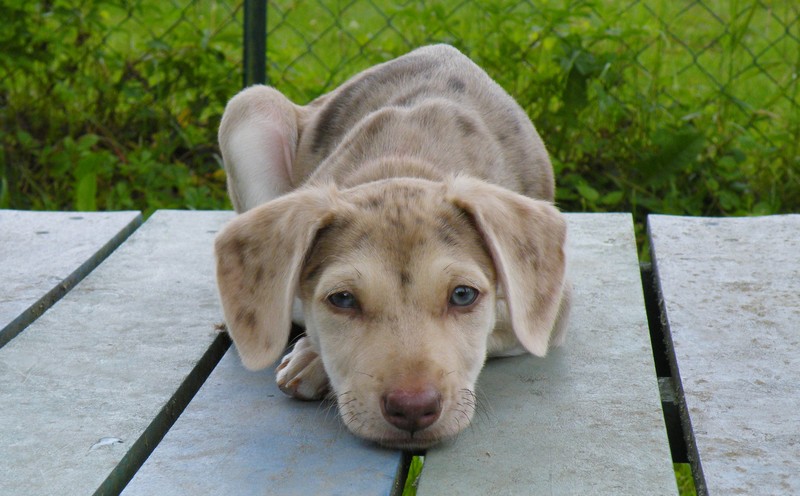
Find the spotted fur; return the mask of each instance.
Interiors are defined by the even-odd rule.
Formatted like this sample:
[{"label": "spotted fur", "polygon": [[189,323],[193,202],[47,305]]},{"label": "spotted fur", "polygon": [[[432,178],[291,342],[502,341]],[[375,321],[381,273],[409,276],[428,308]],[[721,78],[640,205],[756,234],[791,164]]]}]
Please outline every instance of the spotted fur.
[{"label": "spotted fur", "polygon": [[[438,45],[419,49],[359,74],[338,89],[301,107],[271,88],[255,85],[230,100],[220,125],[220,141],[231,199],[239,214],[216,238],[217,279],[228,328],[245,366],[256,369],[271,365],[286,348],[297,296],[307,332],[277,368],[278,385],[288,394],[303,399],[317,399],[331,389],[345,424],[354,434],[394,447],[423,448],[455,435],[468,425],[475,410],[474,384],[487,356],[529,352],[542,356],[562,341],[570,290],[566,278],[566,224],[553,204],[553,172],[542,141],[522,109],[476,65],[452,47]],[[406,419],[403,402],[422,399],[435,413]],[[456,288],[463,286],[475,291],[467,302],[451,299]]]}]

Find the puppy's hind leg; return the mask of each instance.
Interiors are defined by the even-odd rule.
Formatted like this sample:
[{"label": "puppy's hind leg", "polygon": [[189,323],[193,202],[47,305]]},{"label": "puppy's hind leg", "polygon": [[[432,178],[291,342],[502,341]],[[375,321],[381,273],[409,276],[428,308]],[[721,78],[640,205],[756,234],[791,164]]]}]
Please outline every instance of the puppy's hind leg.
[{"label": "puppy's hind leg", "polygon": [[270,87],[257,85],[247,88],[236,95],[227,104],[221,121],[218,138],[228,181],[228,192],[236,211],[241,213],[277,197],[293,189],[291,178],[298,137],[298,126],[297,107],[279,92]]}]

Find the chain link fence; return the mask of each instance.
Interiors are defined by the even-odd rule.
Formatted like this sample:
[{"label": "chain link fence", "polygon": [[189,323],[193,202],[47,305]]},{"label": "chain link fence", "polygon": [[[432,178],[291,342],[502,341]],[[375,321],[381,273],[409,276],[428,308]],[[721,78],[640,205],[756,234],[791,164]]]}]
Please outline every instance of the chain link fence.
[{"label": "chain link fence", "polygon": [[[486,59],[500,80],[503,72],[542,71],[541,62],[560,65],[561,73],[575,69],[583,76],[601,76],[604,70],[625,77],[634,94],[651,98],[665,109],[695,106],[699,108],[716,101],[721,107],[731,103],[744,117],[745,127],[774,115],[785,115],[800,108],[797,73],[800,68],[800,6],[794,2],[729,1],[574,1],[547,6],[547,2],[470,0],[458,2],[407,1],[403,2],[348,1],[344,2],[269,2],[269,75],[272,84],[285,86],[302,98],[311,98],[364,67],[426,43],[443,42],[454,44],[475,58]],[[552,58],[545,62],[537,51],[542,51]],[[561,52],[553,53],[553,44],[560,45]],[[521,68],[510,67],[511,63],[521,64]]]},{"label": "chain link fence", "polygon": [[[533,118],[555,158],[562,182],[559,198],[571,208],[600,209],[622,207],[695,214],[761,212],[799,208],[778,196],[753,192],[783,184],[781,195],[800,191],[800,88],[800,4],[789,1],[658,1],[648,0],[541,2],[526,1],[286,2],[270,1],[268,24],[268,81],[302,102],[335,86],[357,70],[425,43],[444,42],[456,45],[480,64],[523,105]],[[687,196],[663,198],[663,189],[685,187]]]},{"label": "chain link fence", "polygon": [[242,59],[242,46],[259,47],[252,39],[243,39],[243,25],[253,28],[253,10],[246,14],[242,2],[195,0],[190,2],[148,0],[86,2],[51,0],[44,3],[3,0],[0,15],[12,21],[0,37],[1,205],[26,208],[152,208],[167,206],[215,208],[225,203],[214,133],[226,99],[241,87],[243,67],[265,66],[267,80],[300,104],[332,88],[361,69],[429,43],[452,43],[484,67],[530,114],[552,153],[560,184],[557,198],[566,210],[632,210],[640,216],[648,210],[691,214],[767,213],[800,209],[800,4],[792,0],[571,0],[571,1],[463,0],[463,1],[269,0],[266,11],[266,55],[254,66]]},{"label": "chain link fence", "polygon": [[224,179],[219,173],[215,135],[224,103],[241,85],[242,7],[238,2],[197,0],[191,2],[139,0],[108,1],[54,0],[39,1],[1,0],[0,70],[0,208],[45,209],[104,209],[211,208],[225,206]]}]

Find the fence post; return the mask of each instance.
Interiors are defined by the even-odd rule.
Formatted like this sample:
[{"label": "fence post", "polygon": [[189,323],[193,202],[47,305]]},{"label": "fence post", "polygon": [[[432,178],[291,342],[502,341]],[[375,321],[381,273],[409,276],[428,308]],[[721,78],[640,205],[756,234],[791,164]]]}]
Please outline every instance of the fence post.
[{"label": "fence post", "polygon": [[255,84],[266,84],[266,41],[267,19],[267,0],[244,0],[244,53],[243,57],[244,63],[243,86],[246,87]]}]

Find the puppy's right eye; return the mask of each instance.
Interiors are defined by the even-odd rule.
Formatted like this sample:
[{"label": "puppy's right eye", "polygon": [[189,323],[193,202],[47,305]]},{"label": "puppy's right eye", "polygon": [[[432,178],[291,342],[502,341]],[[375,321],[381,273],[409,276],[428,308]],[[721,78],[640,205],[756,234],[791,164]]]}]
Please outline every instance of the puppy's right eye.
[{"label": "puppy's right eye", "polygon": [[458,307],[467,307],[473,304],[476,300],[480,293],[477,289],[467,286],[457,286],[452,293],[449,301],[450,305]]},{"label": "puppy's right eye", "polygon": [[330,304],[338,308],[345,309],[353,309],[357,308],[357,301],[355,297],[352,293],[346,291],[342,291],[330,295],[327,299]]}]

